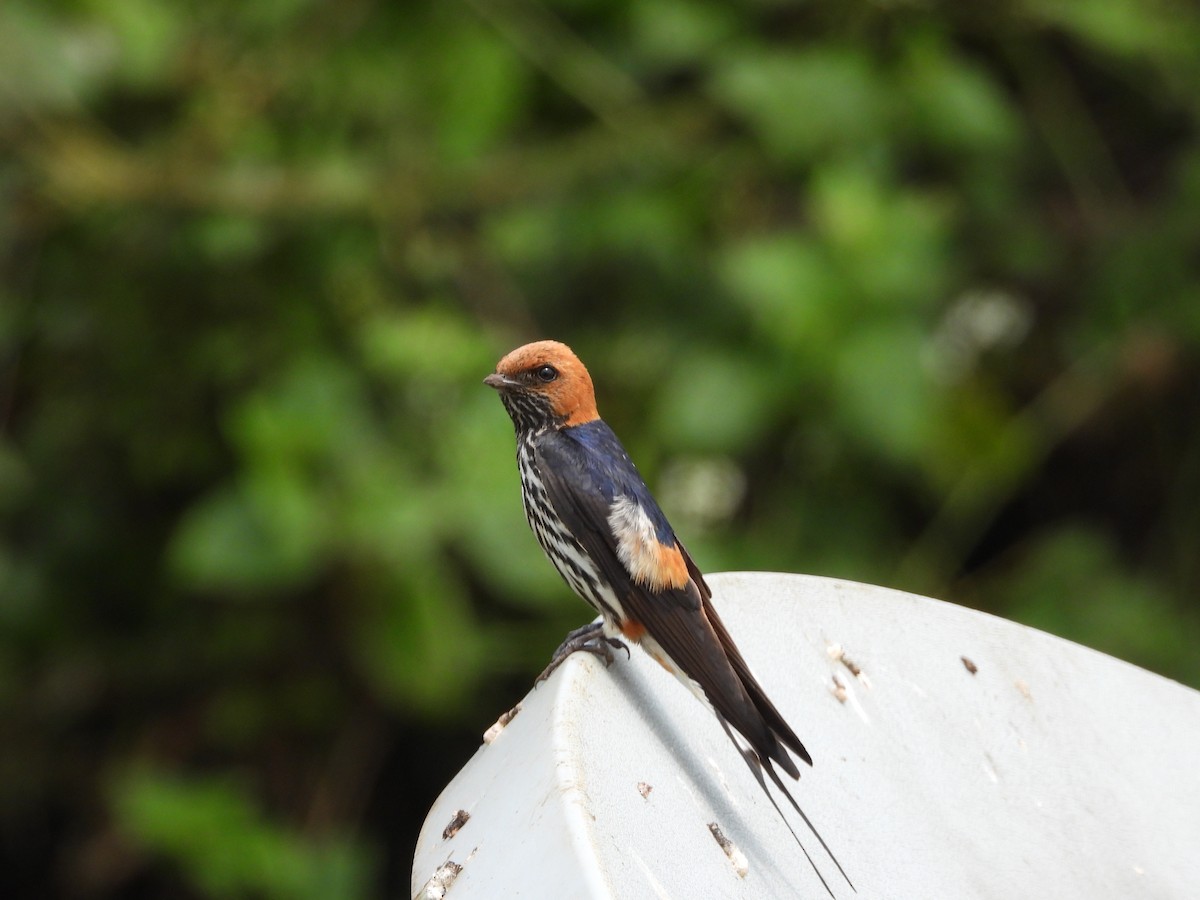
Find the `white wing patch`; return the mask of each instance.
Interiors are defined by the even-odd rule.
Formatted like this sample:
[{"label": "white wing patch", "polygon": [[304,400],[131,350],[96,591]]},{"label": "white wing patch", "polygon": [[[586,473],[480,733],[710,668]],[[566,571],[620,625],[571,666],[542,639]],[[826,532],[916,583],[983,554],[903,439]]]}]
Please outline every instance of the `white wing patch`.
[{"label": "white wing patch", "polygon": [[632,498],[623,495],[613,503],[607,520],[617,541],[618,557],[636,584],[656,590],[672,587],[682,587],[688,580],[686,565],[677,547],[667,547],[659,542],[655,525],[642,507]]}]

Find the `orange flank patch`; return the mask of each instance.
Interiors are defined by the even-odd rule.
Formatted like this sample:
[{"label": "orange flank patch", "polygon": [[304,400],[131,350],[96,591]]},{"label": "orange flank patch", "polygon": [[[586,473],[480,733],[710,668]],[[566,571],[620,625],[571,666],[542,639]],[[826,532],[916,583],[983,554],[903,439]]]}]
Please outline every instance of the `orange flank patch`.
[{"label": "orange flank patch", "polygon": [[662,544],[653,536],[639,541],[635,539],[626,541],[623,548],[627,551],[627,558],[623,557],[635,583],[655,591],[683,588],[687,585],[689,578],[686,563],[678,546],[667,546]]},{"label": "orange flank patch", "polygon": [[667,545],[660,542],[654,522],[633,497],[619,497],[612,506],[609,516],[609,523],[617,540],[618,556],[635,584],[656,591],[685,588],[690,580],[687,564],[678,543]]},{"label": "orange flank patch", "polygon": [[631,619],[627,619],[621,624],[620,629],[623,636],[634,643],[638,643],[646,633],[646,627],[640,622]]},{"label": "orange flank patch", "polygon": [[682,588],[687,584],[690,578],[685,560],[678,544],[668,547],[655,540],[654,544],[656,552],[658,576],[655,580],[659,583],[651,585],[660,589],[665,587]]}]

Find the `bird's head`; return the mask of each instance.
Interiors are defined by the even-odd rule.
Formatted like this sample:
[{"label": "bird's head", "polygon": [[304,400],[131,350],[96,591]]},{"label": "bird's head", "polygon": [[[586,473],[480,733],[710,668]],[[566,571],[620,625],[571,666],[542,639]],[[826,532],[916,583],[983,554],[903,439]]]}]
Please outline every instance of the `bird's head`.
[{"label": "bird's head", "polygon": [[485,384],[498,390],[501,398],[518,431],[536,431],[551,427],[577,426],[599,418],[591,378],[583,364],[569,347],[560,342],[547,340],[528,344],[514,350],[500,360],[494,373],[484,379]]}]

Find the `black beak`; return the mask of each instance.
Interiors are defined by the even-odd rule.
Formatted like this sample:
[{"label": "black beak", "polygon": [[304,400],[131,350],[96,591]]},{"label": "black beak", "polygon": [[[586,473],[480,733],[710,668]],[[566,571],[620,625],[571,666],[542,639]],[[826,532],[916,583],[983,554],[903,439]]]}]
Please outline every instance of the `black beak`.
[{"label": "black beak", "polygon": [[488,386],[499,390],[503,390],[518,387],[520,382],[498,373],[493,373],[483,379],[483,383]]}]

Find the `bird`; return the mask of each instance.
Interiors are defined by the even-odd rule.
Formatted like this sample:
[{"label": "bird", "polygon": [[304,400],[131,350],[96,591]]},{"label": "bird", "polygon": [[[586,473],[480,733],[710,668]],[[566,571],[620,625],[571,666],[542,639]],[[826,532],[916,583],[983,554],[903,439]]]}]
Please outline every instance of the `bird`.
[{"label": "bird", "polygon": [[483,382],[497,391],[516,431],[517,462],[525,517],[543,551],[568,586],[599,614],[599,619],[569,633],[537,680],[544,681],[572,652],[590,651],[611,665],[614,650],[630,651],[626,642],[636,644],[709,706],[832,897],[832,890],[765,783],[764,772],[795,809],[853,891],[854,886],[825,841],[783,783],[778,770],[798,780],[801,774],[792,755],[812,767],[811,755],[757,681],[713,605],[711,591],[613,430],[598,414],[592,377],[577,355],[563,342],[544,339],[518,347],[502,358]]}]

